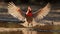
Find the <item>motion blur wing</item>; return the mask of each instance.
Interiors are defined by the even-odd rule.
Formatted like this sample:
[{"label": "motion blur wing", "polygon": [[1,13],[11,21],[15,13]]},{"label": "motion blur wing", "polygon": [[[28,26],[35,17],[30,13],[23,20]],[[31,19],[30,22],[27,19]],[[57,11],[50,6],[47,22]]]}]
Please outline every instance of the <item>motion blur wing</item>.
[{"label": "motion blur wing", "polygon": [[32,15],[34,15],[34,19],[41,19],[46,16],[49,12],[51,7],[49,3],[45,6],[45,7],[38,10],[37,12]]},{"label": "motion blur wing", "polygon": [[24,17],[22,12],[20,8],[16,6],[13,2],[10,2],[8,5],[8,13],[12,15],[14,17],[19,19],[20,20],[24,20],[25,17]]}]

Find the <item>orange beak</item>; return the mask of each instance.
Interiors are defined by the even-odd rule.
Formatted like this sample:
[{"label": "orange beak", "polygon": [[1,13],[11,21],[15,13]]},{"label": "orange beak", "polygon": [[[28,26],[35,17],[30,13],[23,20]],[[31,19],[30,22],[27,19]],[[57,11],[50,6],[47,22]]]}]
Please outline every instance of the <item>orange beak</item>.
[{"label": "orange beak", "polygon": [[28,10],[31,11],[31,7],[29,6],[28,5]]}]

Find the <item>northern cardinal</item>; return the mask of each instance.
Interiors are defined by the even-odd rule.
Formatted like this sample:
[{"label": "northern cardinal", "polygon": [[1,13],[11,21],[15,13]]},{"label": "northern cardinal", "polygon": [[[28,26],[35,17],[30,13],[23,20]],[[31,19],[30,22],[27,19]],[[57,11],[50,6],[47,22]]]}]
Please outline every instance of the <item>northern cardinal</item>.
[{"label": "northern cardinal", "polygon": [[27,9],[28,7],[27,12],[24,13],[20,8],[21,7],[16,6],[13,2],[10,2],[8,5],[8,13],[12,15],[14,17],[20,19],[18,20],[26,21],[21,25],[28,27],[28,26],[27,24],[29,24],[29,25],[32,24],[34,26],[29,26],[29,27],[32,27],[37,25],[37,20],[43,19],[43,17],[44,17],[49,13],[50,9],[50,3],[49,3],[44,7],[38,10],[37,11],[36,13],[32,13],[32,8],[29,6],[28,5]]}]

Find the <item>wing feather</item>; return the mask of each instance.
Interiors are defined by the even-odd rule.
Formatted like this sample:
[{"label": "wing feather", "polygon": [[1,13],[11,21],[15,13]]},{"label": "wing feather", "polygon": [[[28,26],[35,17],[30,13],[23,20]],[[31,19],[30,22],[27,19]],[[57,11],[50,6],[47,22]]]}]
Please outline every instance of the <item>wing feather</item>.
[{"label": "wing feather", "polygon": [[45,7],[38,10],[37,13],[34,14],[34,18],[37,19],[41,19],[46,16],[49,12],[51,7],[49,2]]},{"label": "wing feather", "polygon": [[23,20],[25,18],[22,13],[21,9],[18,7],[12,2],[11,1],[8,5],[8,13],[12,15],[14,17],[20,19],[18,20]]}]

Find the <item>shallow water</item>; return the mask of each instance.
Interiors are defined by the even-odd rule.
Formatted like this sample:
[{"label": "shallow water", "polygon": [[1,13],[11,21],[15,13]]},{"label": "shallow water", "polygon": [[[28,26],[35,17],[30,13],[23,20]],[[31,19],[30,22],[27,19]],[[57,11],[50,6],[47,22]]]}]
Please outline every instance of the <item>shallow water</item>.
[{"label": "shallow water", "polygon": [[14,23],[6,23],[2,24],[4,23],[0,23],[0,27],[9,28],[23,28],[21,31],[17,30],[18,31],[14,31],[6,32],[8,31],[4,32],[0,32],[0,34],[60,34],[60,25],[55,25],[57,26],[51,25],[40,26],[36,26],[32,28],[27,28],[21,25]]}]

